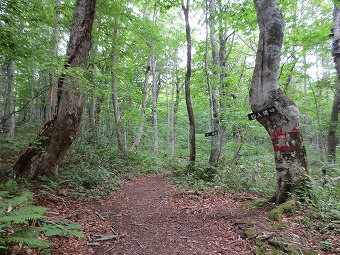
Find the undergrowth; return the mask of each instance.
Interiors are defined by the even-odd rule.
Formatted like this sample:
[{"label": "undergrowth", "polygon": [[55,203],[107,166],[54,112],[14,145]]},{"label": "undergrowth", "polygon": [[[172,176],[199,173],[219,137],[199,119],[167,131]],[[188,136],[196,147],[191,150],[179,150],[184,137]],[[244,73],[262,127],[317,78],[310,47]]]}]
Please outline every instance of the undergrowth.
[{"label": "undergrowth", "polygon": [[[197,162],[195,167],[188,167],[188,161],[179,159],[173,162],[173,170],[171,176],[172,181],[183,189],[190,190],[197,190],[212,189],[218,192],[253,192],[265,198],[271,198],[275,191],[276,186],[275,169],[275,165],[268,154],[257,158],[251,156],[239,158],[236,162],[228,162],[225,166],[214,169],[214,174],[212,174],[212,168],[205,163]],[[340,234],[340,167],[336,164],[330,164],[320,162],[311,164],[311,177],[312,181],[308,193],[300,203],[300,208],[305,212],[301,221],[305,225],[317,230],[325,234],[329,232]]]},{"label": "undergrowth", "polygon": [[164,167],[163,162],[157,160],[149,156],[134,152],[122,152],[109,148],[103,148],[80,144],[75,144],[69,151],[64,161],[60,166],[58,179],[53,180],[61,185],[67,184],[71,189],[72,194],[79,197],[86,196],[99,197],[108,195],[118,187],[119,187],[124,179],[130,179],[137,175],[149,173],[156,173],[162,171]]},{"label": "undergrowth", "polygon": [[23,251],[28,249],[25,248],[39,248],[41,253],[48,253],[47,249],[51,243],[49,242],[47,237],[59,235],[71,235],[79,237],[83,237],[83,233],[79,232],[80,227],[78,224],[70,223],[61,220],[55,221],[46,221],[44,214],[48,208],[34,205],[33,200],[33,193],[26,188],[18,184],[14,180],[10,180],[5,183],[0,185],[0,254],[11,254],[14,245],[18,245],[17,249]]},{"label": "undergrowth", "polygon": [[44,219],[44,214],[47,209],[39,206],[33,206],[32,199],[33,194],[29,191],[21,188],[13,181],[8,181],[7,183],[0,185],[0,249],[6,250],[9,245],[18,244],[30,247],[49,247],[49,242],[39,239],[38,233],[44,230],[40,227],[35,226],[35,222]]}]

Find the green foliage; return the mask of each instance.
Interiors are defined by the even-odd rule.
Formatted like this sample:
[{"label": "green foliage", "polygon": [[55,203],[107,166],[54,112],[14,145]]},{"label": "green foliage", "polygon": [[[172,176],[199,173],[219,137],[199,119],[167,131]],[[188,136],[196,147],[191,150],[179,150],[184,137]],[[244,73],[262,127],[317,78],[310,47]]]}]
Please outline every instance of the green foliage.
[{"label": "green foliage", "polygon": [[320,246],[321,250],[326,251],[331,251],[333,248],[333,240],[331,238],[327,238],[327,239],[319,243],[319,248]]},{"label": "green foliage", "polygon": [[15,181],[11,180],[6,183],[0,185],[0,248],[4,249],[12,244],[19,244],[30,247],[47,247],[51,244],[45,240],[41,240],[37,234],[44,229],[34,226],[37,221],[44,219],[44,214],[47,209],[42,207],[32,205],[32,192],[23,189],[17,185]]},{"label": "green foliage", "polygon": [[64,220],[47,221],[44,216],[47,208],[33,205],[33,194],[12,180],[0,185],[0,251],[8,249],[9,246],[13,244],[20,244],[29,248],[47,248],[51,243],[45,239],[41,239],[39,233],[44,233],[46,237],[61,235],[66,235],[80,237],[84,237],[83,233],[79,232],[80,227],[78,224],[70,223]]},{"label": "green foliage", "polygon": [[95,147],[77,142],[73,145],[60,168],[60,174],[57,180],[46,178],[42,178],[47,182],[44,187],[46,192],[54,192],[67,183],[68,187],[72,188],[71,192],[73,195],[82,197],[90,195],[96,197],[108,195],[120,185],[124,178],[129,179],[136,175],[150,173],[155,173],[163,170],[165,162],[141,153],[129,152],[120,152],[109,148]]},{"label": "green foliage", "polygon": [[80,227],[78,224],[70,223],[64,220],[59,220],[55,221],[44,221],[44,225],[43,229],[46,230],[44,235],[48,237],[62,235],[66,235],[78,237],[84,237],[84,235],[82,232],[76,231],[80,229]]}]

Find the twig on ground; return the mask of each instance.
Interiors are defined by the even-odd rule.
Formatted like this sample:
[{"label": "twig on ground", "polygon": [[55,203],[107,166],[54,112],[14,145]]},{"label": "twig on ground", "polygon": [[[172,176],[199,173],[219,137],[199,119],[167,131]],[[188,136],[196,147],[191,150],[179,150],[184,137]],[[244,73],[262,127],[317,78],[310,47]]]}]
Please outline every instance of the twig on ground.
[{"label": "twig on ground", "polygon": [[140,247],[141,245],[142,244],[138,241],[140,240],[134,239]]},{"label": "twig on ground", "polygon": [[105,218],[97,212],[94,213],[102,220],[105,221]]},{"label": "twig on ground", "polygon": [[93,243],[88,242],[87,244],[90,246],[100,246],[100,243],[96,242],[91,242]]},{"label": "twig on ground", "polygon": [[47,211],[46,214],[59,215],[61,214],[58,212],[53,212]]},{"label": "twig on ground", "polygon": [[109,254],[107,253],[114,249],[115,246],[112,247],[104,252],[104,254]]},{"label": "twig on ground", "polygon": [[240,234],[237,239],[229,242],[229,243],[226,244],[228,245],[233,244],[233,243],[241,241],[242,239],[240,236]]}]

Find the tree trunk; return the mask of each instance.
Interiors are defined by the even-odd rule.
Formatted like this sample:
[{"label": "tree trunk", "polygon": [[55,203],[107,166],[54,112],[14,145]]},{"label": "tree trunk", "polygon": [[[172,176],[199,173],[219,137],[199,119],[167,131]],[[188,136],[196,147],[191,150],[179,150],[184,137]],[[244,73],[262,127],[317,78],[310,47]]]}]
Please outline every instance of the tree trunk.
[{"label": "tree trunk", "polygon": [[[165,66],[166,64],[165,87],[166,104],[167,120],[167,125],[170,127],[171,121],[170,103],[169,98],[169,77],[170,65],[169,67],[170,57],[171,52],[170,49],[166,55],[166,61]],[[170,145],[170,140],[171,140],[170,136],[171,132],[171,128],[168,128],[167,128],[165,150],[167,154],[167,155],[171,154]],[[169,50],[170,46],[170,34],[168,37],[167,43],[167,47]]]},{"label": "tree trunk", "polygon": [[187,51],[187,68],[185,80],[185,96],[188,115],[189,121],[190,130],[189,131],[189,136],[190,158],[189,158],[191,165],[195,165],[196,155],[196,148],[195,129],[195,125],[194,114],[191,101],[190,90],[191,68],[191,47],[192,49],[191,42],[191,33],[189,21],[189,0],[187,0],[186,7],[184,4],[183,0],[182,1],[182,9],[184,13],[185,19],[186,29]]},{"label": "tree trunk", "polygon": [[5,93],[6,79],[5,79],[8,66],[6,62],[6,58],[4,57],[2,57],[0,79],[0,135],[3,131],[2,130],[3,125],[2,121],[3,121],[4,112],[5,104],[5,96],[4,98]]},{"label": "tree trunk", "polygon": [[[68,75],[63,75],[58,82],[58,101],[54,118],[46,123],[41,129],[35,142],[27,149],[22,154],[15,164],[13,169],[15,170],[18,176],[26,176],[32,178],[36,178],[41,175],[57,175],[58,165],[65,155],[69,147],[77,136],[83,111],[83,94],[79,88],[79,84],[82,82],[80,78]],[[92,26],[94,18],[96,0],[77,0],[73,16],[73,20],[70,35],[70,39],[67,50],[68,61],[64,68],[79,67],[86,70],[88,66],[88,57],[91,46],[91,38]]]},{"label": "tree trunk", "polygon": [[340,7],[334,4],[333,19],[333,34],[334,34],[332,46],[332,53],[335,66],[338,78],[338,80],[334,94],[334,98],[333,103],[331,115],[331,120],[328,131],[328,142],[327,146],[328,162],[335,162],[336,156],[336,147],[338,143],[338,137],[336,136],[336,132],[338,124],[338,116],[340,108]]},{"label": "tree trunk", "polygon": [[[52,58],[55,62],[58,56],[59,44],[59,40],[60,24],[59,26],[60,18],[60,12],[61,0],[56,0],[56,7],[55,5],[56,11],[56,23],[54,29],[54,42],[53,49]],[[55,79],[56,81],[55,74],[55,70],[52,68],[49,75],[50,85],[50,99],[48,111],[48,115],[47,113],[49,119],[53,119],[52,118],[54,114],[55,106],[54,94],[55,86]]]},{"label": "tree trunk", "polygon": [[[142,99],[140,103],[140,107],[141,107],[140,111],[141,121],[138,126],[138,129],[133,143],[131,147],[131,151],[136,151],[140,143],[142,136],[143,131],[144,129],[144,125],[146,114],[145,112],[146,108],[147,101],[148,95],[148,90],[150,74],[151,66],[151,55],[149,55],[148,58],[145,73],[145,77],[143,86],[142,91]],[[143,15],[143,19],[147,19],[148,13],[148,3],[147,1],[144,10]],[[151,45],[150,46],[149,42],[146,43],[150,50]]]},{"label": "tree trunk", "polygon": [[[292,193],[294,200],[299,192],[306,190],[306,176],[309,172],[306,157],[306,153],[302,137],[301,123],[300,114],[298,108],[281,90],[278,83],[278,77],[280,65],[280,59],[282,44],[284,33],[284,23],[280,7],[275,0],[254,0],[257,13],[260,34],[253,77],[250,90],[250,103],[255,117],[265,128],[270,136],[273,145],[276,165],[277,191],[275,198],[275,203],[280,204],[287,200]],[[268,114],[266,108],[275,107],[275,114]]]},{"label": "tree trunk", "polygon": [[[174,73],[173,72],[172,81],[172,91],[171,96],[170,125],[170,153],[172,158],[176,157],[175,156],[176,135],[177,116],[180,94],[181,91],[183,86],[180,86],[180,78]],[[174,66],[177,66],[176,59],[174,62]]]},{"label": "tree trunk", "polygon": [[[96,63],[97,53],[97,44],[93,43],[92,48],[90,54],[90,62],[94,64],[91,67],[92,72],[91,73],[91,84],[92,82],[91,90],[89,93],[87,115],[88,113],[88,125],[89,137],[87,138],[89,143],[93,145],[99,144],[98,143],[98,134],[96,118],[97,118],[96,113],[98,111],[97,106],[97,101],[100,99],[95,96],[95,92],[97,85],[97,67]],[[100,103],[99,106],[100,108]]]},{"label": "tree trunk", "polygon": [[[117,141],[118,150],[123,151],[126,149],[126,146],[124,137],[124,133],[121,128],[121,113],[120,113],[118,97],[117,92],[117,76],[116,72],[117,72],[116,68],[117,54],[117,49],[116,45],[118,40],[119,32],[118,28],[115,28],[114,31],[115,38],[113,47],[112,58],[112,98],[114,110],[115,124],[116,135]],[[116,20],[115,24],[118,25],[120,21]]]},{"label": "tree trunk", "polygon": [[141,118],[141,122],[138,127],[138,129],[134,142],[131,147],[132,152],[133,151],[137,150],[138,145],[139,146],[141,139],[144,127],[144,123],[146,115],[145,112],[147,100],[147,95],[149,83],[150,72],[151,66],[150,68],[151,62],[151,56],[148,57],[148,58],[145,75],[144,86],[143,84],[142,95],[143,97],[141,101],[141,113],[140,111]]},{"label": "tree trunk", "polygon": [[14,101],[14,85],[15,69],[15,65],[13,60],[9,60],[7,65],[7,69],[5,73],[5,98],[4,113],[1,121],[2,125],[2,129],[5,134],[10,137],[14,136],[15,126],[15,122]]},{"label": "tree trunk", "polygon": [[338,138],[336,134],[336,132],[338,124],[338,117],[340,106],[340,89],[338,88],[337,88],[334,94],[333,104],[331,114],[331,121],[328,130],[328,135],[327,139],[328,143],[327,142],[328,160],[330,163],[335,162],[336,158],[336,147],[338,143]]},{"label": "tree trunk", "polygon": [[[211,129],[213,131],[220,131],[219,112],[220,104],[219,106],[220,94],[219,88],[220,80],[220,72],[215,70],[219,70],[220,60],[218,42],[217,38],[215,34],[216,30],[214,26],[214,15],[217,14],[215,9],[216,2],[213,0],[210,3],[209,7],[206,8],[206,12],[210,14],[208,18],[207,16],[207,21],[209,25],[210,31],[210,40],[212,51],[212,64],[213,74],[211,78],[210,77],[208,69],[208,65],[206,62],[206,74],[207,80],[208,90],[210,101]],[[219,162],[220,148],[220,134],[211,137],[211,146],[209,160],[209,164],[213,166],[217,167]],[[208,41],[206,43],[208,46]],[[207,58],[207,56],[204,57]]]},{"label": "tree trunk", "polygon": [[151,63],[152,77],[152,118],[153,134],[152,138],[153,142],[152,151],[154,155],[158,155],[158,112],[157,108],[158,94],[158,89],[156,73],[156,63],[154,55],[152,55],[151,58],[150,65]]}]

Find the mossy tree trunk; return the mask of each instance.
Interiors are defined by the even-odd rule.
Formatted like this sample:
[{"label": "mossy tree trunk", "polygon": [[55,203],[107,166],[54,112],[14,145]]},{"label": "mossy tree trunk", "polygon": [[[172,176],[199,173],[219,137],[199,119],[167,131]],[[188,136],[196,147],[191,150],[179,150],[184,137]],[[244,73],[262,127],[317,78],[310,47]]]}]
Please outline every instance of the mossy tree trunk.
[{"label": "mossy tree trunk", "polygon": [[[25,176],[31,178],[36,178],[41,175],[57,175],[58,165],[65,155],[69,147],[77,136],[83,111],[83,94],[80,88],[82,82],[81,78],[65,74],[58,80],[58,100],[56,108],[56,113],[52,120],[48,121],[41,129],[34,143],[25,150],[15,164],[14,169],[18,176]],[[95,11],[96,0],[77,0],[73,16],[73,20],[70,35],[70,39],[67,50],[68,61],[64,68],[79,67],[86,71],[88,64],[88,57],[91,46],[91,34]]]},{"label": "mossy tree trunk", "polygon": [[[284,202],[291,196],[295,197],[299,191],[306,189],[306,176],[309,172],[306,157],[306,151],[303,143],[300,114],[297,105],[288,98],[281,90],[278,83],[281,51],[284,32],[284,22],[280,7],[275,0],[254,0],[257,14],[259,29],[259,40],[255,66],[250,91],[250,101],[251,107],[259,123],[267,130],[273,145],[276,168],[277,192],[275,196],[275,201],[278,205]],[[264,110],[275,106],[275,114],[267,114]]]}]

